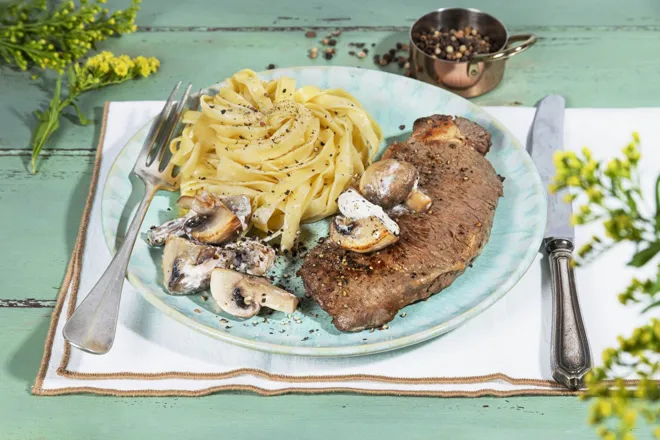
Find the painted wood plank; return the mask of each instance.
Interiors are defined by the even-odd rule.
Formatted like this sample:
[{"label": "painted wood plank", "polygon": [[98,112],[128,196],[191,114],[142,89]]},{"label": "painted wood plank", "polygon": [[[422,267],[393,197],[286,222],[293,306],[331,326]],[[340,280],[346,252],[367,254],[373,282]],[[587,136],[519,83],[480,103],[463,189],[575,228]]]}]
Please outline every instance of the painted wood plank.
[{"label": "painted wood plank", "polygon": [[27,298],[19,300],[7,299],[0,299],[0,308],[54,308],[56,300],[39,300],[32,298]]},{"label": "painted wood plank", "polygon": [[[652,0],[632,0],[625,2],[615,0],[587,1],[562,0],[544,1],[511,0],[507,1],[489,0],[455,0],[449,4],[432,0],[417,0],[413,2],[368,0],[359,1],[343,0],[328,1],[324,0],[249,0],[230,4],[213,0],[204,0],[192,2],[183,2],[175,0],[144,1],[138,20],[141,26],[172,26],[181,27],[200,26],[223,27],[250,26],[312,26],[317,25],[350,26],[400,25],[409,23],[429,11],[442,7],[464,7],[477,8],[495,15],[508,26],[545,25],[611,25],[660,23],[660,5]],[[116,0],[113,5],[126,5],[130,0]]]},{"label": "painted wood plank", "polygon": [[229,439],[380,439],[385,440],[445,438],[456,440],[488,438],[494,440],[517,438],[552,440],[567,438],[575,440],[596,438],[586,423],[586,405],[576,398],[442,399],[426,398],[363,397],[352,395],[342,395],[261,397],[248,394],[224,394],[200,398],[123,398],[87,396],[35,397],[28,394],[38,367],[49,320],[49,312],[43,309],[0,309],[0,361],[0,438],[15,440],[54,439],[82,440],[95,439],[155,439],[214,438],[219,436]]},{"label": "painted wood plank", "polygon": [[7,300],[26,300],[22,302],[8,301],[0,302],[0,307],[41,305],[40,300],[54,300],[64,274],[70,253],[73,247],[88,190],[93,159],[89,152],[48,156],[41,173],[33,177],[26,171],[27,155],[0,156],[0,204],[2,212],[0,216],[0,236],[3,244],[0,256],[0,298]]},{"label": "painted wood plank", "polygon": [[[517,102],[530,106],[547,93],[560,93],[567,96],[568,106],[608,107],[658,106],[660,83],[652,80],[660,69],[660,58],[648,55],[660,52],[660,39],[653,27],[629,30],[574,28],[543,29],[539,34],[540,40],[535,47],[511,60],[503,83],[496,90],[474,101],[484,105],[499,105]],[[376,68],[371,57],[374,52],[381,53],[392,47],[396,41],[406,41],[406,32],[344,32],[340,38],[337,56],[330,62],[320,57],[313,61],[307,57],[307,50],[319,42],[305,38],[302,32],[187,32],[139,33],[108,42],[104,47],[119,53],[154,55],[162,60],[162,71],[152,78],[108,88],[83,97],[82,109],[99,121],[104,100],[137,100],[164,99],[177,79],[189,80],[199,87],[211,84],[245,67],[263,71],[270,62],[280,67],[304,65],[343,65]],[[4,105],[0,107],[0,149],[27,149],[34,120],[29,114],[34,108],[48,100],[48,82],[30,80],[28,75],[3,69],[0,91]],[[93,148],[96,126],[82,127],[64,119],[61,128],[49,144],[48,148]],[[365,42],[370,50],[369,56],[362,60],[348,54],[348,42]]]}]

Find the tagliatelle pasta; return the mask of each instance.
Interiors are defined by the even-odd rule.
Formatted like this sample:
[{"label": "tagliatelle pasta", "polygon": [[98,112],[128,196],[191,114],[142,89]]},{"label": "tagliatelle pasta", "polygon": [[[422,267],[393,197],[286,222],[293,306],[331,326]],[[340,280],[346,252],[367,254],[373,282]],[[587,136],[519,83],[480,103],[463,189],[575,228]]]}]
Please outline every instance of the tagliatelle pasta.
[{"label": "tagliatelle pasta", "polygon": [[314,222],[337,212],[336,198],[360,177],[375,155],[383,139],[380,127],[354,97],[340,89],[322,90],[311,85],[297,89],[294,79],[283,77],[270,81],[262,81],[252,70],[242,70],[228,79],[217,95],[200,97],[200,111],[187,111],[183,117],[185,125],[182,135],[173,140],[170,146],[173,164],[180,166],[181,195],[193,195],[205,190],[218,195],[246,195],[251,199],[253,207],[252,226],[266,233],[280,234],[282,249],[290,249],[295,242],[301,222]]}]

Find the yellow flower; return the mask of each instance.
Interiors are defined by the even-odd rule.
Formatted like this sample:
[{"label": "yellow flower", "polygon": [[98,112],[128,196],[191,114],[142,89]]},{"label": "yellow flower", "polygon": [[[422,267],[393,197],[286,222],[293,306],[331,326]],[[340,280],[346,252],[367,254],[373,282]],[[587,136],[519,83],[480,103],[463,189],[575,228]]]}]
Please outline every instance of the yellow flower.
[{"label": "yellow flower", "polygon": [[569,186],[580,186],[581,184],[579,177],[575,176],[571,176],[566,179],[566,184]]},{"label": "yellow flower", "polygon": [[573,194],[565,194],[563,198],[563,201],[566,203],[572,203],[575,199],[577,196]]},{"label": "yellow flower", "polygon": [[591,213],[591,209],[589,205],[582,205],[580,208],[580,212],[585,215],[587,215]]},{"label": "yellow flower", "polygon": [[633,409],[626,409],[624,413],[622,419],[623,423],[627,425],[630,428],[634,427],[636,422],[637,414]]},{"label": "yellow flower", "polygon": [[631,142],[625,147],[622,150],[627,159],[629,160],[631,164],[634,164],[638,162],[641,157],[641,155],[637,147],[637,143]]},{"label": "yellow flower", "polygon": [[600,410],[601,414],[605,417],[609,417],[612,413],[612,403],[606,400],[604,400],[600,402]]},{"label": "yellow flower", "polygon": [[588,160],[584,165],[581,170],[580,174],[581,174],[582,178],[590,182],[596,182],[596,176],[595,172],[599,165],[597,161],[593,160]]},{"label": "yellow flower", "polygon": [[141,76],[146,78],[147,77],[151,74],[151,70],[148,64],[143,64],[138,66],[139,72],[139,73]]},{"label": "yellow flower", "polygon": [[113,68],[114,72],[120,77],[125,77],[128,73],[128,67],[126,63],[121,62],[113,64]]},{"label": "yellow flower", "polygon": [[572,214],[570,218],[570,223],[572,226],[584,224],[584,220],[581,216],[576,214]]},{"label": "yellow flower", "polygon": [[160,66],[160,62],[157,58],[153,57],[149,58],[150,65],[152,72],[156,72],[159,68]]},{"label": "yellow flower", "polygon": [[553,163],[558,170],[559,168],[563,167],[564,163],[563,164],[564,152],[562,151],[556,151],[553,155]]},{"label": "yellow flower", "polygon": [[110,66],[108,62],[106,61],[102,61],[98,66],[99,71],[103,73],[108,73],[110,69]]},{"label": "yellow flower", "polygon": [[599,204],[601,203],[603,199],[603,195],[601,191],[597,187],[593,186],[590,186],[592,187],[587,188],[586,193],[590,201],[590,202],[594,203]]},{"label": "yellow flower", "polygon": [[592,159],[592,154],[589,148],[585,146],[585,147],[582,148],[582,152],[584,156],[588,161]]},{"label": "yellow flower", "polygon": [[549,193],[551,194],[555,194],[557,192],[558,188],[558,186],[557,185],[553,183],[554,184],[549,184],[548,189]]},{"label": "yellow flower", "polygon": [[586,244],[581,246],[578,250],[578,255],[582,258],[588,254],[593,250],[593,246],[589,243]]},{"label": "yellow flower", "polygon": [[632,133],[632,136],[634,140],[636,143],[640,143],[640,137],[638,132],[636,131]]}]

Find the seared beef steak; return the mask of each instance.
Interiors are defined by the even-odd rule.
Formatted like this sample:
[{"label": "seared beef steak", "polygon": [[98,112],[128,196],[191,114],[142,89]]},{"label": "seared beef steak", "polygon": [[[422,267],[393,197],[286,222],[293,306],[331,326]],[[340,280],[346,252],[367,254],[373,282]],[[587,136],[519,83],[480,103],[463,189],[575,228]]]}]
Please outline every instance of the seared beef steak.
[{"label": "seared beef steak", "polygon": [[489,237],[498,200],[503,194],[502,181],[484,155],[490,147],[490,134],[478,125],[465,119],[442,115],[436,115],[415,121],[413,133],[408,141],[391,145],[383,157],[411,163],[417,167],[420,175],[419,187],[433,199],[431,210],[421,214],[404,214],[396,218],[401,230],[399,242],[378,252],[367,254],[359,254],[342,249],[327,238],[313,249],[306,258],[299,272],[307,294],[332,316],[334,325],[341,331],[357,331],[381,326],[393,319],[398,311],[407,305],[424,299],[450,285],[480,253]]}]

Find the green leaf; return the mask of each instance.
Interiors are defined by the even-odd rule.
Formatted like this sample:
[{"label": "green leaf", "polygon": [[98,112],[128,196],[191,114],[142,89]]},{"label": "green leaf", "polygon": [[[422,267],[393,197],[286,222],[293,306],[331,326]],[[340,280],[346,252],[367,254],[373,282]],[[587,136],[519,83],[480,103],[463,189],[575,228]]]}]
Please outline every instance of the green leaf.
[{"label": "green leaf", "polygon": [[635,254],[628,264],[630,266],[636,267],[640,267],[644,265],[654,257],[660,250],[660,240],[650,244],[650,246],[645,249],[640,251]]},{"label": "green leaf", "polygon": [[660,292],[660,267],[659,265],[659,270],[655,281],[651,286],[649,294],[654,295],[659,292]]},{"label": "green leaf", "polygon": [[[31,173],[36,174],[36,161],[46,141],[59,127],[59,117],[62,107],[60,99],[62,77],[60,76],[57,80],[53,96],[49,104],[48,112],[35,112],[40,122],[37,126],[33,135],[32,145]],[[62,104],[66,105],[66,101]]]},{"label": "green leaf", "polygon": [[71,104],[75,110],[79,119],[80,123],[83,125],[87,125],[94,121],[87,119],[78,106],[75,102],[71,102]]}]

